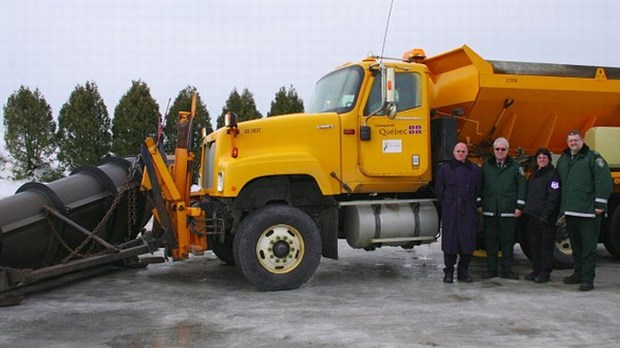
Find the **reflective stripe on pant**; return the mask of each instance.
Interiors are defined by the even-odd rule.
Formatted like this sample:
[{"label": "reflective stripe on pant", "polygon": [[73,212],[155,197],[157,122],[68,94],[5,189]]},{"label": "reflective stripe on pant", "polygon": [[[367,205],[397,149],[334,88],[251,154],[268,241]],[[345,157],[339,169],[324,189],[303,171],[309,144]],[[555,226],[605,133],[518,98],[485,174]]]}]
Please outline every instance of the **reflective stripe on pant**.
[{"label": "reflective stripe on pant", "polygon": [[513,252],[513,248],[515,240],[516,219],[512,217],[496,217],[484,216],[484,232],[487,255],[487,266],[489,271],[493,272],[497,272],[497,254],[500,249],[502,252],[502,257],[500,262],[501,268],[501,273],[506,273],[511,272]]},{"label": "reflective stripe on pant", "polygon": [[593,218],[587,218],[570,216],[566,216],[566,225],[573,252],[574,266],[575,273],[581,275],[582,282],[592,283],[594,279],[595,275],[596,252],[599,236],[599,232],[602,219],[602,213]]}]

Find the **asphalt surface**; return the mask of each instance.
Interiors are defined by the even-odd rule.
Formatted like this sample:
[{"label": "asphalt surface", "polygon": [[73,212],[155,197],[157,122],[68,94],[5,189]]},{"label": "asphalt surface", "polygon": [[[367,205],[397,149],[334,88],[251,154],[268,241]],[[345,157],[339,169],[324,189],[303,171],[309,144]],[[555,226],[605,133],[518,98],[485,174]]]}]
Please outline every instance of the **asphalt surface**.
[{"label": "asphalt surface", "polygon": [[[350,248],[343,240],[340,244],[340,260],[323,259],[314,277],[302,288],[290,291],[272,292],[256,291],[233,267],[225,265],[210,253],[181,262],[149,265],[146,269],[118,269],[86,279],[61,284],[53,282],[26,296],[20,305],[0,308],[0,347],[345,347],[620,347],[620,262],[612,257],[600,245],[595,290],[581,293],[575,285],[564,285],[560,280],[572,270],[556,270],[550,283],[537,284],[523,280],[479,279],[484,267],[484,259],[474,259],[471,270],[475,283],[442,283],[442,255],[439,242],[409,250],[391,247],[369,252]],[[523,276],[529,271],[530,263],[515,245],[515,270]]]}]

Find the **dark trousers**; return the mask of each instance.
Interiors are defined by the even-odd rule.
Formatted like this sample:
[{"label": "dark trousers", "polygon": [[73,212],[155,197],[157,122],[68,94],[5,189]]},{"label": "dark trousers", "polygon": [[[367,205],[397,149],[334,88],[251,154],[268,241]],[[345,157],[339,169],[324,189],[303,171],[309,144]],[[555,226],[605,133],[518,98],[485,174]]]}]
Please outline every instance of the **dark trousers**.
[{"label": "dark trousers", "polygon": [[574,265],[575,274],[581,275],[582,282],[589,283],[593,283],[595,275],[596,252],[599,236],[599,231],[602,218],[602,213],[593,218],[586,218],[570,216],[566,216],[566,225],[573,253]]},{"label": "dark trousers", "polygon": [[528,216],[527,233],[529,243],[530,253],[533,265],[533,273],[536,275],[549,276],[552,270],[552,259],[554,248],[555,230],[555,226],[547,223],[543,223],[533,216]]},{"label": "dark trousers", "polygon": [[512,217],[496,217],[484,216],[484,232],[487,256],[487,266],[489,272],[497,272],[498,268],[498,251],[502,250],[501,267],[501,273],[508,273],[512,272],[512,268],[513,249],[515,238],[516,218]]},{"label": "dark trousers", "polygon": [[[471,254],[459,254],[459,259],[458,266],[457,270],[458,276],[462,277],[468,275],[468,267],[471,260],[472,256]],[[444,272],[452,274],[454,271],[454,267],[457,261],[457,255],[449,254],[444,253],[444,261],[445,267]]]}]

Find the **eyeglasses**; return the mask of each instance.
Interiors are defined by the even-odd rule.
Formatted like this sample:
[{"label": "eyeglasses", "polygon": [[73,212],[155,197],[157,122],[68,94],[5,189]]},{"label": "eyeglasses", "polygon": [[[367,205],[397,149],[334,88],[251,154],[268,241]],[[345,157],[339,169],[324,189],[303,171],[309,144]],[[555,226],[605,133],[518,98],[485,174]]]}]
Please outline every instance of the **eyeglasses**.
[{"label": "eyeglasses", "polygon": [[505,148],[495,148],[495,151],[499,151],[502,152],[508,150]]}]

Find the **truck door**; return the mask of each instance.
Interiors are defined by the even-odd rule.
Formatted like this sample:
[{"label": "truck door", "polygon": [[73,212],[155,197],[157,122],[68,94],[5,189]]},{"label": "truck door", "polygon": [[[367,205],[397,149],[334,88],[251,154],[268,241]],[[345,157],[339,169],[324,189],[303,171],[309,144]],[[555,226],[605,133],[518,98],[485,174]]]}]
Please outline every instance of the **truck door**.
[{"label": "truck door", "polygon": [[367,117],[380,107],[382,103],[381,92],[381,75],[379,71],[370,89],[366,105],[360,118],[361,124],[369,126],[371,130],[370,140],[359,140],[359,166],[362,173],[367,176],[417,176],[422,174],[428,166],[429,140],[430,129],[428,129],[428,110],[422,107],[422,77],[419,73],[407,71],[403,72],[397,72],[395,81],[397,114],[395,118],[390,119],[381,112],[374,116]]}]

